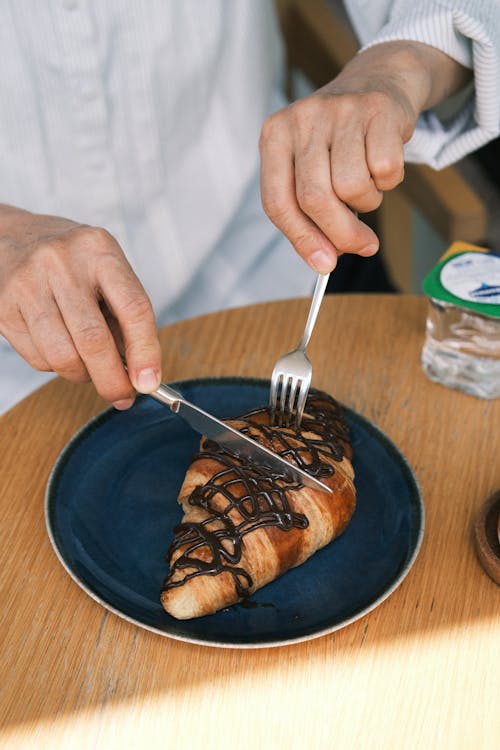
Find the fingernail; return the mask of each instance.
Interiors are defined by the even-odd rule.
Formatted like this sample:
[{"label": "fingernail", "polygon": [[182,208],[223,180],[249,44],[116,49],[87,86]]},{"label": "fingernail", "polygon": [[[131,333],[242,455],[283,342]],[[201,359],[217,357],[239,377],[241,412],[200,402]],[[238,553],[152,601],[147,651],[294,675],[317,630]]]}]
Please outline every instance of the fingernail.
[{"label": "fingernail", "polygon": [[370,256],[374,254],[378,251],[378,245],[374,244],[369,244],[358,252],[359,255],[366,256]]},{"label": "fingernail", "polygon": [[138,375],[138,390],[142,392],[146,393],[150,392],[159,386],[158,376],[153,368],[147,368],[140,371]]},{"label": "fingernail", "polygon": [[336,264],[336,257],[322,250],[317,250],[309,257],[309,264],[313,269],[319,273],[328,273],[332,271]]},{"label": "fingernail", "polygon": [[129,408],[133,405],[135,399],[133,398],[127,398],[129,399],[124,399],[113,402],[113,406],[118,410],[125,410]]}]

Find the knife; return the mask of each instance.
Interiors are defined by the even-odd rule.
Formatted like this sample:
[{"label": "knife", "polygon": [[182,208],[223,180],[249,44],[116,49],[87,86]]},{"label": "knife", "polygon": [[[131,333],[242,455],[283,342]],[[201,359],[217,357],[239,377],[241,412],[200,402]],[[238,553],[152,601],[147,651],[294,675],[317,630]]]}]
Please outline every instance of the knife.
[{"label": "knife", "polygon": [[251,459],[260,465],[273,471],[282,474],[287,479],[331,494],[332,490],[328,486],[305,471],[295,466],[264,446],[186,400],[181,394],[165,384],[161,384],[159,388],[148,395],[168,406],[172,411],[180,416],[196,431],[229,449],[238,456],[243,456]]}]

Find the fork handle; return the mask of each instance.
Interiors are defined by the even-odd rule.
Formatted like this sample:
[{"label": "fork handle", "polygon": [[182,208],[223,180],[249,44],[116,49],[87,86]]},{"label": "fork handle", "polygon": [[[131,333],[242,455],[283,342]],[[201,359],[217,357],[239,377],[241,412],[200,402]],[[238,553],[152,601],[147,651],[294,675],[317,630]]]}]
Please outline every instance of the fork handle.
[{"label": "fork handle", "polygon": [[330,274],[318,274],[314,290],[311,304],[304,332],[302,337],[298,345],[297,349],[305,350],[307,346],[314,328],[321,304],[323,298]]}]

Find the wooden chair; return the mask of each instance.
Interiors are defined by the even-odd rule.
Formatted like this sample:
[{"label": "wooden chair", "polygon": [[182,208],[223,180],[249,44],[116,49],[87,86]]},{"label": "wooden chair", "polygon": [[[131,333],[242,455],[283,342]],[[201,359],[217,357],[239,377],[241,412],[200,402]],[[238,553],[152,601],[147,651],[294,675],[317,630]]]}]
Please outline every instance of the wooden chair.
[{"label": "wooden chair", "polygon": [[[381,246],[389,272],[397,288],[404,292],[412,292],[413,260],[413,224],[415,212],[411,208],[417,208],[443,241],[444,247],[456,240],[480,242],[485,233],[487,214],[484,203],[453,166],[437,171],[425,165],[406,164],[404,182],[394,190],[385,194],[383,204],[375,214],[376,228],[381,241]],[[322,86],[337,75],[344,66],[357,52],[358,44],[350,29],[342,19],[337,17],[327,0],[276,0],[284,39],[286,44],[289,81],[295,70],[300,70],[315,87]]]}]

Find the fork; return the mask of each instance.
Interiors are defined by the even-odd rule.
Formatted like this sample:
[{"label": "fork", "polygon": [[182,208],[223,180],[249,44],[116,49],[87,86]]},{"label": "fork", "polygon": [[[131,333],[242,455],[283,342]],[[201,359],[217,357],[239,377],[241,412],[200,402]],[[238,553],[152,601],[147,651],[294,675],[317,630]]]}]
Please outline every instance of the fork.
[{"label": "fork", "polygon": [[[307,320],[303,335],[296,349],[282,356],[276,363],[271,376],[270,401],[271,425],[274,425],[276,418],[280,427],[289,427],[294,415],[296,430],[300,427],[303,413],[312,378],[312,365],[305,351],[311,337],[330,274],[318,274]],[[277,411],[278,399],[279,407]]]}]

